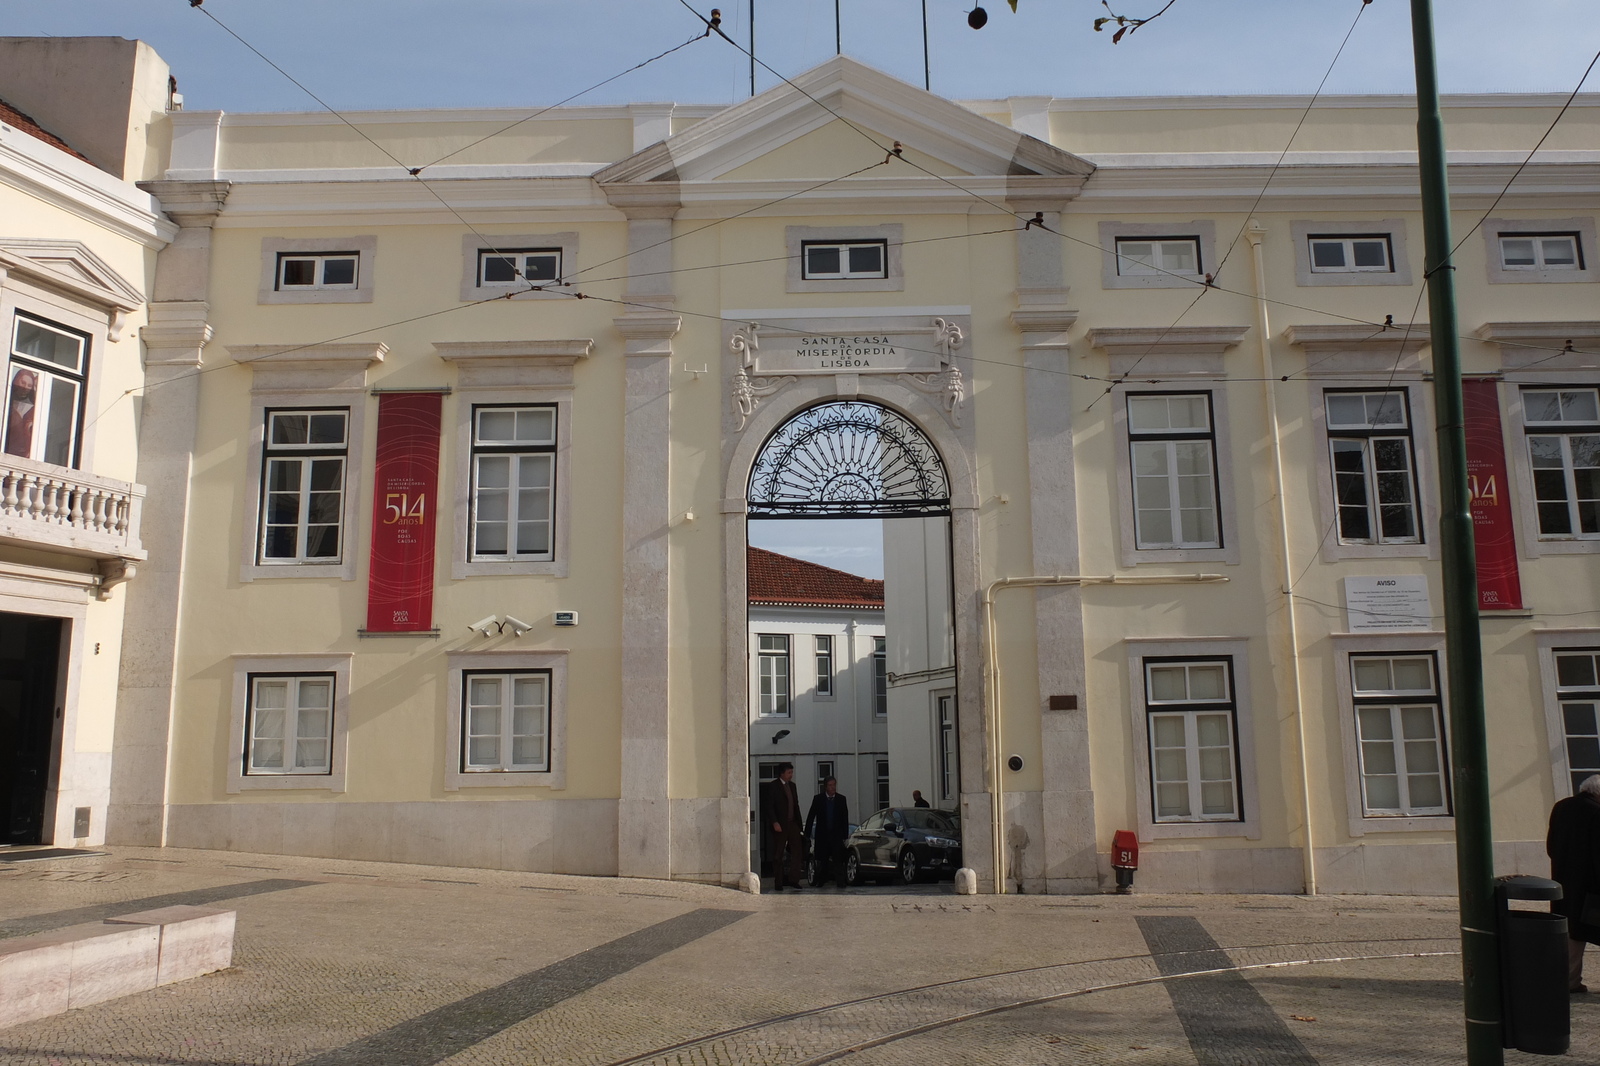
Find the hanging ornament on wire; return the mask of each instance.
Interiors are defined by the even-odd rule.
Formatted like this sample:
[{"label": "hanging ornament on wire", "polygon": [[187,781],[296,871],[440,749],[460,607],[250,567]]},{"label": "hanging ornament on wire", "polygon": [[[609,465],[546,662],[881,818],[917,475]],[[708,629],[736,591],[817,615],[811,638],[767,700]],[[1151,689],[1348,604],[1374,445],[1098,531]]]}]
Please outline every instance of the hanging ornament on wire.
[{"label": "hanging ornament on wire", "polygon": [[967,15],[968,26],[975,30],[983,28],[987,23],[988,19],[988,15],[985,9],[981,6],[976,6]]}]

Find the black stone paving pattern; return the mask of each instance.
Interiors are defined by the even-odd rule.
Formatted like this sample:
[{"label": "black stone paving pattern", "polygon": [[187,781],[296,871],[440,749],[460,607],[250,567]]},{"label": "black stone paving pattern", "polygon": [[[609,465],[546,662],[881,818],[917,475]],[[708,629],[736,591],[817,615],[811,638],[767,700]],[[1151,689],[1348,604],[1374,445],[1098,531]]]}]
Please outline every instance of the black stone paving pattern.
[{"label": "black stone paving pattern", "polygon": [[432,1066],[573,996],[747,917],[749,911],[703,908],[655,924],[439,1008],[361,1040],[302,1061],[298,1066]]},{"label": "black stone paving pattern", "polygon": [[1240,972],[1206,973],[1211,970],[1232,969],[1235,963],[1197,920],[1191,917],[1140,915],[1135,919],[1162,976],[1174,977],[1192,974],[1202,975],[1165,983],[1173,1005],[1199,1066],[1320,1066],[1252,984]]},{"label": "black stone paving pattern", "polygon": [[106,918],[176,905],[201,905],[265,893],[275,892],[323,883],[318,881],[277,878],[238,883],[43,913],[0,921],[0,939],[28,935],[83,923],[100,921]]}]

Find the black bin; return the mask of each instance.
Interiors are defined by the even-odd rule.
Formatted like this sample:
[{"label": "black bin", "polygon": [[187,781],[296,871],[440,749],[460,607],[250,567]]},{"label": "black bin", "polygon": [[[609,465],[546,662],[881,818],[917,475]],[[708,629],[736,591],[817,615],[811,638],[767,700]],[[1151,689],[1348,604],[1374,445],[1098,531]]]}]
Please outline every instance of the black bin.
[{"label": "black bin", "polygon": [[1516,874],[1496,879],[1495,898],[1499,929],[1502,995],[1504,1015],[1503,1046],[1535,1054],[1564,1055],[1570,1046],[1570,1013],[1567,960],[1568,920],[1560,914],[1510,909],[1510,900],[1555,902],[1562,898],[1561,886],[1550,879]]}]

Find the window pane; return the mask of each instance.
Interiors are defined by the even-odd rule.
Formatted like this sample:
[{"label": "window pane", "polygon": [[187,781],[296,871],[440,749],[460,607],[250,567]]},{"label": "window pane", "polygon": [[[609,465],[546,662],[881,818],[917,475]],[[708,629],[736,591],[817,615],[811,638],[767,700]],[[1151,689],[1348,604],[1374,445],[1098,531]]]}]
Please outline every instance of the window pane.
[{"label": "window pane", "polygon": [[1186,742],[1186,723],[1184,717],[1180,715],[1165,714],[1152,716],[1152,726],[1155,745],[1160,748],[1182,748]]},{"label": "window pane", "polygon": [[1589,423],[1600,421],[1600,396],[1594,389],[1560,392],[1560,406],[1563,421]]},{"label": "window pane", "polygon": [[328,741],[321,739],[300,739],[296,741],[295,770],[324,771],[328,769]]},{"label": "window pane", "polygon": [[292,259],[286,258],[281,261],[281,285],[285,287],[308,287],[315,285],[315,276],[316,260],[307,258]]},{"label": "window pane", "polygon": [[1522,395],[1525,421],[1529,423],[1558,422],[1562,420],[1562,396],[1560,392],[1550,391],[1523,390]]},{"label": "window pane", "polygon": [[1358,240],[1353,242],[1353,251],[1354,265],[1358,267],[1377,268],[1386,267],[1388,262],[1387,242],[1380,240]]},{"label": "window pane", "polygon": [[[1225,667],[1221,663],[1190,666],[1188,669],[1189,695],[1192,700],[1221,700],[1227,698],[1227,683]],[[1203,739],[1201,743],[1213,743]]]},{"label": "window pane", "polygon": [[1196,722],[1199,745],[1204,748],[1211,748],[1231,745],[1229,716],[1222,714],[1203,714],[1196,716]]},{"label": "window pane", "polygon": [[1326,396],[1327,420],[1329,425],[1340,427],[1361,427],[1367,425],[1367,413],[1365,399],[1361,394],[1343,394],[1333,393]]},{"label": "window pane", "polygon": [[82,373],[83,338],[52,330],[42,325],[19,317],[16,321],[15,352],[33,359],[50,363],[76,373]]},{"label": "window pane", "polygon": [[1393,738],[1393,725],[1389,707],[1368,707],[1359,709],[1358,722],[1361,738],[1365,740],[1385,740]]},{"label": "window pane", "polygon": [[1393,674],[1393,686],[1395,691],[1426,692],[1433,692],[1432,661],[1425,658],[1398,658],[1391,661]]},{"label": "window pane", "polygon": [[1406,741],[1405,748],[1406,767],[1409,774],[1437,773],[1440,768],[1438,746],[1433,740],[1423,741]]},{"label": "window pane", "polygon": [[558,254],[542,253],[524,257],[523,275],[525,280],[535,282],[557,280],[559,276],[559,265],[560,259]]},{"label": "window pane", "polygon": [[484,255],[481,260],[482,266],[482,283],[509,283],[517,280],[517,268],[513,257],[500,255]]},{"label": "window pane", "polygon": [[1395,749],[1392,743],[1386,742],[1362,743],[1361,748],[1364,772],[1370,775],[1394,775],[1397,769]]},{"label": "window pane", "polygon": [[335,413],[314,413],[309,416],[309,443],[316,444],[342,445],[345,441],[346,415],[340,411]]},{"label": "window pane", "polygon": [[475,707],[490,706],[498,709],[501,703],[500,692],[501,680],[495,677],[472,677],[469,683],[469,703]]},{"label": "window pane", "polygon": [[276,445],[306,444],[311,416],[303,413],[276,413],[271,416],[271,426],[270,443]]},{"label": "window pane", "polygon": [[1187,761],[1185,751],[1181,748],[1158,748],[1155,753],[1155,775],[1157,780],[1163,782],[1187,781]]},{"label": "window pane", "polygon": [[555,410],[550,408],[521,409],[515,413],[516,417],[515,439],[520,442],[539,443],[554,443],[554,432]]},{"label": "window pane", "polygon": [[325,260],[323,270],[323,284],[330,286],[353,286],[356,281],[356,258],[336,258]]},{"label": "window pane", "polygon": [[806,272],[811,275],[824,274],[836,274],[841,272],[841,249],[837,246],[818,246],[806,248]]},{"label": "window pane", "polygon": [[1572,267],[1576,265],[1576,247],[1571,238],[1543,238],[1540,242],[1544,265],[1548,267]]},{"label": "window pane", "polygon": [[1597,734],[1596,704],[1584,702],[1563,702],[1562,706],[1565,731],[1569,736]]},{"label": "window pane", "polygon": [[1156,787],[1157,817],[1165,819],[1190,817],[1191,813],[1188,788],[1186,784],[1161,784]]},{"label": "window pane", "polygon": [[1365,787],[1367,810],[1372,811],[1397,811],[1401,808],[1398,777],[1393,776],[1366,776],[1363,780]]},{"label": "window pane", "polygon": [[[268,710],[281,710],[287,707],[288,680],[257,680],[255,688],[255,706],[258,712]],[[265,735],[258,729],[257,735]]]},{"label": "window pane", "polygon": [[1166,270],[1178,273],[1197,274],[1197,255],[1194,241],[1178,241],[1176,242],[1163,242],[1161,246],[1161,258],[1160,265]]},{"label": "window pane", "polygon": [[1228,815],[1234,813],[1234,791],[1231,780],[1218,782],[1205,782],[1201,786],[1202,813],[1206,815]]},{"label": "window pane", "polygon": [[299,706],[304,709],[329,709],[331,702],[331,681],[323,679],[321,680],[302,680],[299,685],[298,696]]},{"label": "window pane", "polygon": [[1155,246],[1148,242],[1136,242],[1118,241],[1116,248],[1118,255],[1118,272],[1127,275],[1146,275],[1156,273],[1155,264]]},{"label": "window pane", "polygon": [[1226,748],[1203,748],[1199,753],[1199,762],[1201,779],[1208,782],[1232,780],[1232,767],[1231,750]]},{"label": "window pane", "polygon": [[1354,685],[1357,692],[1373,691],[1386,692],[1392,689],[1389,660],[1373,658],[1354,658],[1352,662]]},{"label": "window pane", "polygon": [[849,269],[851,273],[880,273],[884,272],[883,257],[884,250],[881,246],[873,245],[854,246],[849,249]]},{"label": "window pane", "polygon": [[260,739],[253,743],[251,749],[251,764],[253,768],[268,769],[282,769],[284,765],[284,741],[280,739]]},{"label": "window pane", "polygon": [[1568,759],[1572,768],[1600,769],[1600,738],[1579,736],[1567,738]]},{"label": "window pane", "polygon": [[1319,268],[1342,268],[1346,265],[1343,242],[1333,241],[1313,241],[1311,245],[1313,265]]},{"label": "window pane", "polygon": [[78,404],[77,395],[78,385],[65,379],[46,376],[45,380],[49,385],[49,405],[41,457],[44,462],[62,466],[70,465]]},{"label": "window pane", "polygon": [[475,766],[497,766],[499,762],[500,741],[498,736],[474,736],[469,738],[468,745],[468,756],[469,764]]},{"label": "window pane", "polygon": [[1592,653],[1556,655],[1556,668],[1558,684],[1562,687],[1593,687],[1597,684],[1596,655]]},{"label": "window pane", "polygon": [[[1180,701],[1188,698],[1185,669],[1181,664],[1172,666],[1154,666],[1149,669],[1150,687],[1150,698],[1155,701]],[[1178,731],[1175,743],[1182,743],[1182,733],[1181,720],[1166,717],[1158,719],[1158,732],[1164,725],[1175,724]]]},{"label": "window pane", "polygon": [[516,410],[480,410],[476,412],[477,418],[478,439],[482,441],[507,442],[515,440]]},{"label": "window pane", "polygon": [[1534,242],[1530,239],[1523,239],[1501,238],[1502,259],[1505,266],[1512,267],[1522,266],[1527,267],[1533,266],[1535,262],[1534,253]]},{"label": "window pane", "polygon": [[1408,777],[1408,788],[1410,795],[1410,805],[1412,810],[1429,809],[1442,809],[1444,805],[1442,778],[1436,774],[1414,775]]}]

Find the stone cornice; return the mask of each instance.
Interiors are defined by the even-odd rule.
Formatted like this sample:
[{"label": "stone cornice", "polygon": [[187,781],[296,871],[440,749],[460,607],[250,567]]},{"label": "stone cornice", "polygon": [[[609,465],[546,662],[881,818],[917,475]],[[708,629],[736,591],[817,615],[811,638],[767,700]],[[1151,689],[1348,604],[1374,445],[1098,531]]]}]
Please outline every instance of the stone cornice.
[{"label": "stone cornice", "polygon": [[1348,352],[1413,355],[1431,343],[1428,323],[1412,323],[1408,328],[1404,323],[1378,329],[1365,324],[1322,324],[1289,326],[1282,334],[1289,344],[1302,347],[1308,356],[1331,355]]},{"label": "stone cornice", "polygon": [[0,182],[84,219],[116,235],[158,250],[170,242],[177,232],[177,227],[161,215],[149,194],[30,135],[7,129],[0,131]]},{"label": "stone cornice", "polygon": [[1249,326],[1195,326],[1191,327],[1115,327],[1091,329],[1086,336],[1090,347],[1102,349],[1112,356],[1135,355],[1219,355],[1241,343],[1250,330]]},{"label": "stone cornice", "polygon": [[614,183],[600,180],[600,188],[611,205],[621,211],[630,219],[673,218],[682,207],[681,189],[676,181],[656,181],[638,184]]},{"label": "stone cornice", "polygon": [[629,356],[670,356],[673,350],[671,341],[682,327],[682,316],[667,310],[645,310],[641,309],[628,312],[613,319],[614,328],[625,340],[625,354]]},{"label": "stone cornice", "polygon": [[209,304],[197,301],[152,302],[148,308],[148,321],[140,330],[140,337],[146,346],[145,365],[200,365],[202,350],[213,336],[213,328],[208,324]]},{"label": "stone cornice", "polygon": [[381,342],[374,343],[291,345],[251,345],[229,346],[225,350],[238,363],[250,365],[269,359],[276,367],[292,363],[311,364],[321,368],[340,369],[347,363],[349,369],[365,369],[374,363],[382,363],[389,349]]},{"label": "stone cornice", "polygon": [[228,198],[231,182],[212,180],[184,181],[159,180],[139,183],[139,187],[157,198],[164,212],[184,227],[209,227],[221,211]]},{"label": "stone cornice", "polygon": [[1570,340],[1575,346],[1593,346],[1600,341],[1600,321],[1530,321],[1526,322],[1488,322],[1479,327],[1476,334],[1480,339],[1494,343],[1551,344],[1560,347]]},{"label": "stone cornice", "polygon": [[1578,370],[1593,371],[1600,368],[1600,321],[1485,322],[1476,332],[1477,337],[1500,346],[1502,369],[1506,372],[1528,371],[1559,372]]},{"label": "stone cornice", "polygon": [[434,349],[439,358],[457,365],[475,361],[503,363],[514,361],[552,365],[571,365],[592,354],[593,339],[497,341],[434,342]]}]

